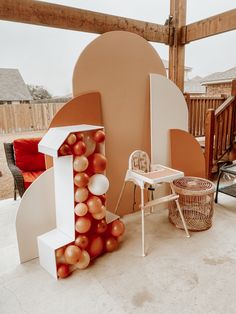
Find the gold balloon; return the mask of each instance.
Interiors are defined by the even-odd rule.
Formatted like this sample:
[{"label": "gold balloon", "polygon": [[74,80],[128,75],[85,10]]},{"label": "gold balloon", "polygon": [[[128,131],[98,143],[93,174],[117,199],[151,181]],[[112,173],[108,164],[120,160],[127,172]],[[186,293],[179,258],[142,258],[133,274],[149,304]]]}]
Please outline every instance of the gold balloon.
[{"label": "gold balloon", "polygon": [[89,193],[89,192],[87,188],[77,188],[74,195],[75,202],[80,203],[78,202],[83,202],[87,200]]},{"label": "gold balloon", "polygon": [[81,249],[75,245],[69,245],[65,250],[64,257],[65,255],[65,259],[68,264],[76,264],[78,261],[81,255]]},{"label": "gold balloon", "polygon": [[87,157],[86,157],[82,155],[83,156],[77,156],[74,158],[73,167],[74,171],[78,172],[82,172],[86,170],[88,166],[89,163]]},{"label": "gold balloon", "polygon": [[76,264],[75,267],[77,267],[79,269],[83,269],[87,268],[90,262],[90,256],[86,250],[82,250],[81,255],[79,260]]},{"label": "gold balloon", "polygon": [[76,143],[77,139],[76,135],[73,133],[72,133],[67,137],[66,142],[70,145],[74,145]]},{"label": "gold balloon", "polygon": [[88,207],[87,206],[85,203],[79,203],[75,206],[74,211],[77,216],[82,216],[86,215],[88,211]]}]

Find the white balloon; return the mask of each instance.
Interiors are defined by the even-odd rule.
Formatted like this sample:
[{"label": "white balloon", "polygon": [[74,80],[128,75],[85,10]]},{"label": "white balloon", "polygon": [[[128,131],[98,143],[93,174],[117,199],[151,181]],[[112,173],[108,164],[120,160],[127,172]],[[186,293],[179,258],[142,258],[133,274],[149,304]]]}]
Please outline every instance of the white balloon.
[{"label": "white balloon", "polygon": [[106,193],[109,187],[109,182],[106,176],[102,174],[96,174],[92,176],[91,176],[88,184],[88,188],[91,193],[95,195],[101,195]]},{"label": "white balloon", "polygon": [[84,142],[86,146],[86,151],[84,155],[87,157],[88,156],[89,156],[94,153],[94,152],[96,148],[96,143],[93,139],[92,136],[88,135],[85,135],[84,140]]}]

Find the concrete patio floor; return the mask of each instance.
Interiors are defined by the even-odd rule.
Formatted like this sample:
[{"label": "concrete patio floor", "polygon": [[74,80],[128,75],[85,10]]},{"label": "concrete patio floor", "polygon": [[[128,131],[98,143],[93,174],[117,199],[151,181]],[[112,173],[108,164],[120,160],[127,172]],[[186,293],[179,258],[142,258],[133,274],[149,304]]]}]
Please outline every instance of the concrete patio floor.
[{"label": "concrete patio floor", "polygon": [[14,224],[16,212],[20,201],[6,200],[0,202],[0,314],[47,313],[85,314],[94,313],[146,313],[160,314],[177,313],[185,314],[203,313],[236,314],[236,199],[220,194],[219,199],[219,205],[215,205],[214,223],[212,228],[205,232],[191,233],[191,238],[187,239],[184,232],[176,229],[168,222],[166,209],[145,218],[146,230],[147,257],[141,257],[141,224],[140,213],[129,215],[123,219],[126,225],[126,234],[123,242],[118,251],[100,257],[86,270],[74,272],[71,277],[64,280],[54,280],[45,270],[41,268],[37,258],[25,264],[19,264]]}]

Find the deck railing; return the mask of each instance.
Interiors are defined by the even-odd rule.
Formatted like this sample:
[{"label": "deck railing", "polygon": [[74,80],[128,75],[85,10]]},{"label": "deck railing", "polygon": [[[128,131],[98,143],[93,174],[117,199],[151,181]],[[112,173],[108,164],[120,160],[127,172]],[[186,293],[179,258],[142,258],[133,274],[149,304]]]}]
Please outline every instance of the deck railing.
[{"label": "deck railing", "polygon": [[212,173],[212,167],[218,163],[227,152],[229,152],[232,146],[236,130],[235,120],[236,116],[236,96],[230,96],[222,105],[215,110],[211,109],[207,111],[206,118],[205,151],[205,155],[206,169],[207,177],[210,178]]},{"label": "deck railing", "polygon": [[196,137],[205,136],[205,120],[206,114],[209,109],[213,109],[215,110],[220,106],[221,106],[225,99],[224,97],[210,97],[192,96],[188,95],[190,94],[185,94],[185,98],[188,106],[189,119],[188,120],[188,127],[189,131],[192,135]]},{"label": "deck railing", "polygon": [[215,165],[221,160],[224,155],[230,151],[235,141],[236,129],[236,80],[233,80],[232,83],[231,96],[226,99],[222,105],[215,110],[212,109],[207,111],[205,127],[206,127],[205,138],[205,154],[206,176],[211,179],[212,174],[212,170]]}]

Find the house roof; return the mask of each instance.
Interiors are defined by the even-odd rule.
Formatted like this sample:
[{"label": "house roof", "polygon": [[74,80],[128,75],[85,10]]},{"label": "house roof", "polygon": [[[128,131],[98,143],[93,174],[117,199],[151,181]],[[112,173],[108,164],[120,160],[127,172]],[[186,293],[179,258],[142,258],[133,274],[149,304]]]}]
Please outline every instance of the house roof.
[{"label": "house roof", "polygon": [[19,101],[32,100],[32,96],[31,96],[23,79],[18,69],[17,69],[0,68],[0,101]]},{"label": "house roof", "polygon": [[196,94],[204,94],[206,91],[206,87],[201,85],[202,78],[203,77],[197,76],[192,79],[184,82],[184,91],[185,93]]},{"label": "house roof", "polygon": [[215,84],[225,82],[230,82],[234,79],[236,79],[236,67],[234,67],[230,69],[223,72],[216,72],[212,74],[207,76],[201,81],[202,85]]},{"label": "house roof", "polygon": [[[169,68],[169,61],[165,59],[162,59],[162,61],[166,70],[167,69]],[[185,71],[190,71],[193,69],[190,67],[186,66],[184,67]]]}]

